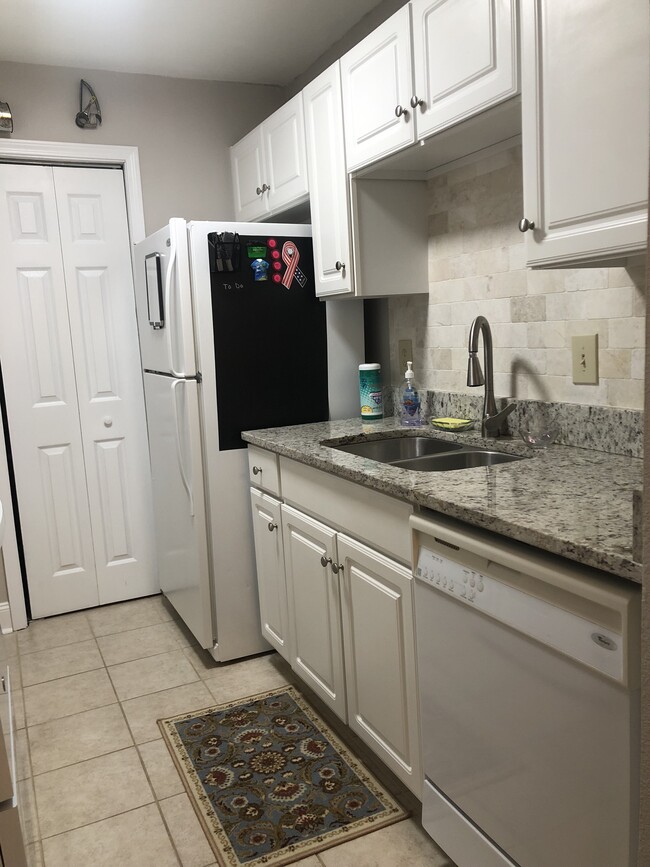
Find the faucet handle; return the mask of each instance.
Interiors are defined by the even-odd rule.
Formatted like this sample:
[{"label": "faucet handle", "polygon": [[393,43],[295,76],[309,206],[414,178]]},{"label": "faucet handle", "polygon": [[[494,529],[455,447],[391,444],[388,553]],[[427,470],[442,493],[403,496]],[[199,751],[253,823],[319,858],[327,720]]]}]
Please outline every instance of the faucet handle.
[{"label": "faucet handle", "polygon": [[486,416],[483,423],[485,434],[490,434],[495,437],[500,436],[502,426],[506,418],[515,410],[516,406],[514,403],[510,403],[497,413],[491,416]]}]

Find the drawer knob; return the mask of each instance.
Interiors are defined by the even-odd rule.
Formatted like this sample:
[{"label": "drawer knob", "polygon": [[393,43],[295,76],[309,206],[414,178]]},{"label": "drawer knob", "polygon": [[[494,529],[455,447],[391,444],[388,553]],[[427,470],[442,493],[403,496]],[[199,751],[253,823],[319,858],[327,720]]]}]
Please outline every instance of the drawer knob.
[{"label": "drawer knob", "polygon": [[256,193],[258,196],[262,194],[263,191],[261,187],[258,186],[256,189]]},{"label": "drawer knob", "polygon": [[412,95],[410,102],[411,107],[414,109],[418,107],[422,107],[425,105],[424,100],[417,97],[417,95]]},{"label": "drawer knob", "polygon": [[526,218],[522,218],[519,222],[518,227],[519,231],[523,233],[527,231],[535,228],[535,224],[534,221],[530,221]]},{"label": "drawer knob", "polygon": [[256,475],[261,474],[262,472],[262,468],[257,466],[253,466],[252,469],[253,474]]},{"label": "drawer knob", "polygon": [[325,567],[329,564],[327,563],[332,563],[332,559],[331,557],[327,557],[323,555],[322,557],[321,555],[320,561],[322,566]]},{"label": "drawer knob", "polygon": [[397,105],[395,109],[395,116],[398,118],[404,116],[406,120],[407,118],[408,120],[408,110],[403,107],[404,106],[398,105]]},{"label": "drawer knob", "polygon": [[345,264],[340,261],[336,260],[335,267],[337,271],[341,271],[345,269]]},{"label": "drawer knob", "polygon": [[277,523],[271,522],[269,522],[268,525],[268,529],[271,533],[272,532],[278,527]]},{"label": "drawer knob", "polygon": [[340,564],[332,563],[332,572],[336,575],[338,575],[339,571],[343,571],[344,569],[344,564]]}]

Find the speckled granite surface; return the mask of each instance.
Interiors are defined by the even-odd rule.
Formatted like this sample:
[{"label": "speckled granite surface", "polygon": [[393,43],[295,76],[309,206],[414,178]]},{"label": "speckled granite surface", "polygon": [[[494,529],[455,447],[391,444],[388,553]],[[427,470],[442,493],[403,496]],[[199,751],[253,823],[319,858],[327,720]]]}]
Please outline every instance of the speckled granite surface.
[{"label": "speckled granite surface", "polygon": [[[519,439],[484,440],[474,431],[463,434],[441,433],[430,428],[403,429],[391,418],[367,424],[355,419],[245,432],[242,436],[248,442],[419,506],[428,508],[633,581],[641,582],[641,566],[633,560],[633,492],[643,478],[641,459],[555,444],[546,450],[529,450]],[[367,437],[384,437],[391,431],[401,436],[428,435],[462,444],[492,447],[498,450],[524,456],[528,459],[498,466],[444,472],[426,473],[402,469],[343,452],[321,443],[327,440],[350,442]]]}]

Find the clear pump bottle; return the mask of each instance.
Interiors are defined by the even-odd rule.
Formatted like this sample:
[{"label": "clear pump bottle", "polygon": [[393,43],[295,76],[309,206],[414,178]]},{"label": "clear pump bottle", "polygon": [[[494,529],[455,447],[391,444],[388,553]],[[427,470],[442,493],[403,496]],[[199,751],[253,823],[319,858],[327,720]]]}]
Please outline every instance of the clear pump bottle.
[{"label": "clear pump bottle", "polygon": [[401,426],[421,426],[421,409],[420,398],[415,386],[414,379],[415,375],[412,369],[412,362],[408,361],[404,380],[400,389],[399,400],[399,414]]}]

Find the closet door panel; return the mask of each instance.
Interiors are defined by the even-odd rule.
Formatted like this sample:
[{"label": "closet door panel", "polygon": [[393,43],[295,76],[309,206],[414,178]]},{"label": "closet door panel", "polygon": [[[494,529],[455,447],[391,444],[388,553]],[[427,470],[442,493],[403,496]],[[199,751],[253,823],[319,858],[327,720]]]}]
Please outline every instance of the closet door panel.
[{"label": "closet door panel", "polygon": [[32,612],[35,618],[96,605],[98,597],[73,355],[68,316],[52,171],[49,167],[0,165],[0,334],[0,354]]},{"label": "closet door panel", "polygon": [[128,230],[122,172],[109,169],[56,168],[54,174],[68,303],[97,570],[100,604],[157,592],[158,588],[153,552],[151,485],[142,379],[137,333]]}]

